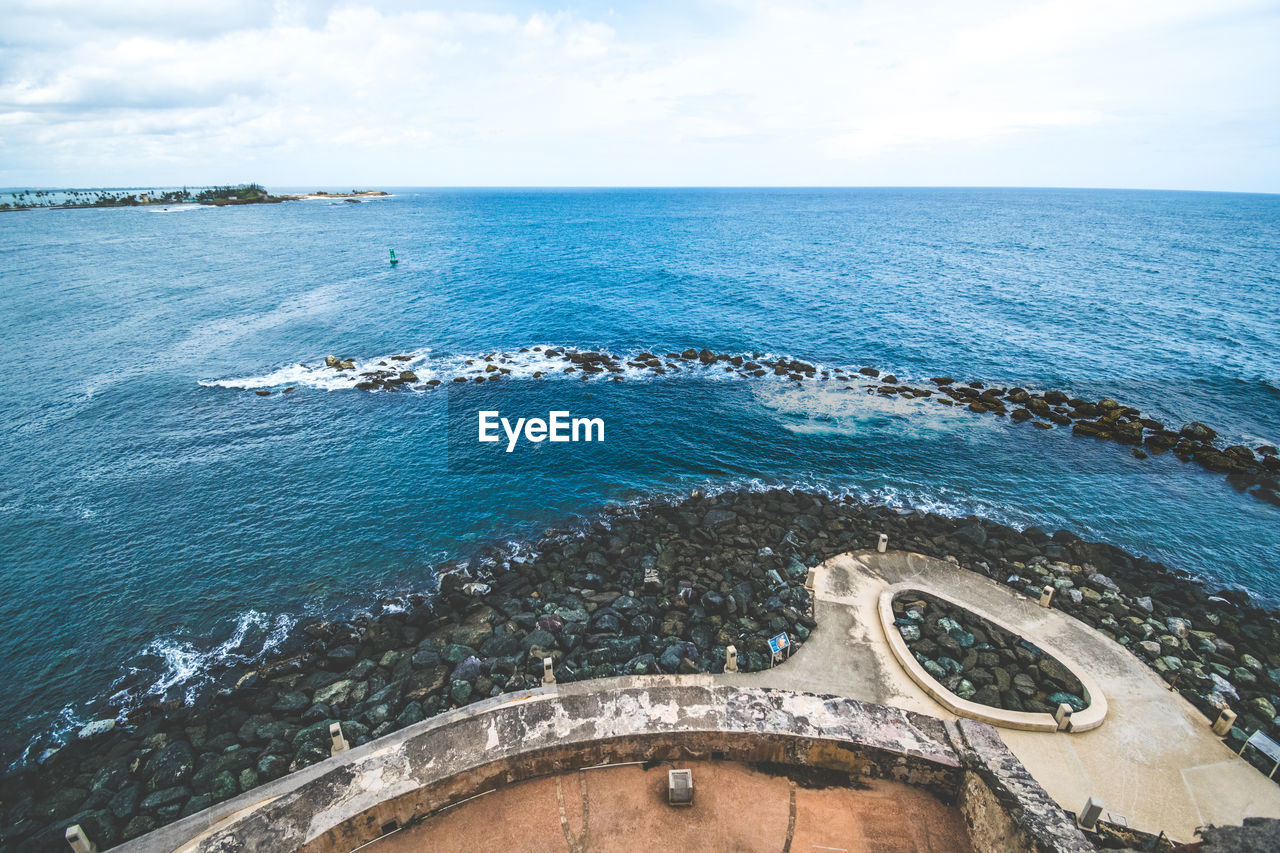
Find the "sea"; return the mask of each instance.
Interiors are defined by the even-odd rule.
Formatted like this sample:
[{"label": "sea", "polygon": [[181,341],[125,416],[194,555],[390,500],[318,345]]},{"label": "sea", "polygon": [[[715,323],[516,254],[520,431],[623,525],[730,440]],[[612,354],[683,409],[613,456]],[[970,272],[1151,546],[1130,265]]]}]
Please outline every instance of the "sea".
[{"label": "sea", "polygon": [[[156,696],[194,701],[225,669],[250,666],[279,647],[299,620],[381,613],[433,588],[438,567],[500,543],[517,555],[545,529],[582,522],[603,507],[715,489],[799,487],[958,516],[975,515],[1100,539],[1274,604],[1280,600],[1280,510],[1169,454],[1139,461],[1128,448],[921,400],[884,399],[855,382],[744,378],[718,364],[658,374],[636,367],[585,379],[544,356],[546,347],[606,351],[624,358],[706,348],[717,354],[804,360],[830,371],[872,366],[913,384],[938,376],[1120,400],[1174,427],[1201,420],[1231,443],[1280,444],[1280,195],[1030,189],[389,189],[391,196],[354,203],[322,199],[270,205],[25,211],[0,214],[0,712],[4,761],[21,761],[92,719]],[[478,442],[477,412],[529,418],[560,411],[604,420],[605,442]],[[353,375],[385,363],[443,383],[429,390],[359,391]],[[488,364],[502,365],[501,381],[474,382]],[[326,355],[356,362],[353,372],[326,367]]]}]

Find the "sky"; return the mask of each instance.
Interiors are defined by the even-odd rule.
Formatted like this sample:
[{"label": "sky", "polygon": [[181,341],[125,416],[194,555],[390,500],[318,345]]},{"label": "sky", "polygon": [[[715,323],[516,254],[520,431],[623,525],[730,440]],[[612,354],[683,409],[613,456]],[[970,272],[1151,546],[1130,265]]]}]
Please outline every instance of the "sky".
[{"label": "sky", "polygon": [[966,2],[814,2],[810,0],[654,0],[650,2],[468,2],[237,0],[0,0],[0,186],[78,187],[195,185],[257,181],[270,187],[451,186],[1066,186],[1280,192],[1280,0],[970,0]]}]

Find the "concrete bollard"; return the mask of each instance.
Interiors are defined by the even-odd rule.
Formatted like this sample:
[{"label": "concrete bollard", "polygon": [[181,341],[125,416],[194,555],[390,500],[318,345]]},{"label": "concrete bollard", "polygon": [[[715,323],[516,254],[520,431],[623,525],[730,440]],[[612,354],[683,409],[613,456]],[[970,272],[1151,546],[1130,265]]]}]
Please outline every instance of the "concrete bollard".
[{"label": "concrete bollard", "polygon": [[335,755],[349,749],[349,745],[342,731],[340,722],[330,723],[329,732],[331,739],[331,755]]},{"label": "concrete bollard", "polygon": [[884,533],[878,534],[878,539],[876,549],[878,553],[886,553],[888,542],[888,536]]},{"label": "concrete bollard", "polygon": [[1237,713],[1228,708],[1221,710],[1217,718],[1212,725],[1212,730],[1214,734],[1220,737],[1225,737],[1232,728],[1237,717]]},{"label": "concrete bollard", "polygon": [[1101,817],[1102,809],[1102,804],[1093,797],[1089,797],[1081,811],[1077,817],[1077,824],[1080,828],[1091,831],[1096,829],[1098,821]]},{"label": "concrete bollard", "polygon": [[88,838],[79,824],[68,827],[65,831],[65,839],[75,853],[97,853],[98,850],[97,845]]},{"label": "concrete bollard", "polygon": [[1055,712],[1054,717],[1057,723],[1057,731],[1070,731],[1071,721],[1071,717],[1073,710],[1071,706],[1065,703],[1060,703]]},{"label": "concrete bollard", "polygon": [[805,589],[812,594],[816,592],[816,569],[810,568],[807,573],[805,584]]},{"label": "concrete bollard", "polygon": [[1038,604],[1042,607],[1050,607],[1056,589],[1050,585],[1043,586]]},{"label": "concrete bollard", "polygon": [[552,657],[545,657],[543,660],[543,670],[542,684],[547,686],[556,684],[556,680],[553,669],[554,661]]},{"label": "concrete bollard", "polygon": [[733,644],[726,647],[726,656],[724,672],[738,672],[738,656],[736,648]]}]

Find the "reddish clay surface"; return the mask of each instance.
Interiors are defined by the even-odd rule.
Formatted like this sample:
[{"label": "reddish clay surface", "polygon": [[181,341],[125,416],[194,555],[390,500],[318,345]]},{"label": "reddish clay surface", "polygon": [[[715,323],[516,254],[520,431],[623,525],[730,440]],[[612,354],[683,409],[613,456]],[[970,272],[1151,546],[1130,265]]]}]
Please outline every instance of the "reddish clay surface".
[{"label": "reddish clay surface", "polygon": [[[923,790],[898,783],[874,780],[865,788],[805,788],[788,779],[729,762],[690,762],[662,765],[647,771],[637,765],[578,771],[518,783],[477,798],[411,828],[396,833],[363,848],[368,853],[408,853],[412,851],[503,851],[507,853],[587,853],[591,851],[791,851],[795,853],[926,853],[966,853],[970,848],[962,816]],[[666,802],[667,769],[677,766],[693,770],[695,802],[691,807],[671,807]]]}]

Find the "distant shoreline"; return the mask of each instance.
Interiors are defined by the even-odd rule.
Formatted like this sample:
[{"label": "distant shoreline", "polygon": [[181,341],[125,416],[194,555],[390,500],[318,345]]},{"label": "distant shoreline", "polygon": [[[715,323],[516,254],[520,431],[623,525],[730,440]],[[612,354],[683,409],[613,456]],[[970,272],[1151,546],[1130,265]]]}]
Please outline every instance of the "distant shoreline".
[{"label": "distant shoreline", "polygon": [[[214,207],[253,204],[275,204],[288,201],[326,199],[331,200],[358,201],[366,198],[391,196],[388,192],[380,190],[355,190],[345,193],[333,193],[322,191],[300,195],[272,195],[259,185],[251,184],[235,187],[222,187],[208,188],[194,194],[187,190],[169,191],[160,196],[152,196],[149,191],[126,194],[119,193],[110,195],[101,192],[94,200],[39,203],[0,202],[0,212],[102,208],[120,208],[170,206],[191,204]],[[70,191],[61,194],[72,196],[87,195],[89,191]],[[48,194],[43,191],[35,191],[36,199]],[[14,198],[22,198],[30,195],[28,191]]]},{"label": "distant shoreline", "polygon": [[389,197],[390,193],[379,190],[354,190],[348,193],[331,193],[320,191],[304,195],[283,197],[287,200],[316,200],[320,199],[339,200],[372,197]]}]

